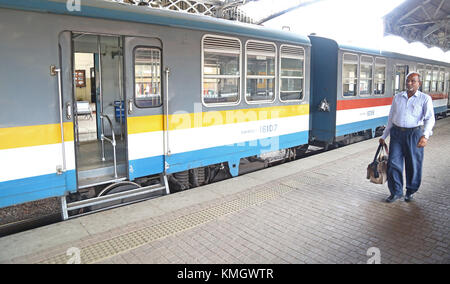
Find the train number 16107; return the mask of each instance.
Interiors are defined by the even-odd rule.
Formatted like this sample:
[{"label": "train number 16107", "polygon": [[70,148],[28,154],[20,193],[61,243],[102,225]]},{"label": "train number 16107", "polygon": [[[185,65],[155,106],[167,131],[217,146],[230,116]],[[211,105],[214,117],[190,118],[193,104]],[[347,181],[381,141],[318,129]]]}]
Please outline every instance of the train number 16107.
[{"label": "train number 16107", "polygon": [[263,133],[275,132],[277,128],[277,124],[268,124],[270,125],[266,125],[260,126],[260,132]]}]

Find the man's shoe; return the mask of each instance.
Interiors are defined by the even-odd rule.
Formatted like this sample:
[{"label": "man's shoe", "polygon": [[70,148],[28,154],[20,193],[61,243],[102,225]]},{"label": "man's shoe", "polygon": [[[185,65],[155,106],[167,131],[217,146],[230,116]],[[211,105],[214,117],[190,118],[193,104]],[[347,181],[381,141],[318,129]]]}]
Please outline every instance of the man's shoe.
[{"label": "man's shoe", "polygon": [[388,203],[391,203],[403,197],[403,195],[393,195],[389,196],[385,201]]},{"label": "man's shoe", "polygon": [[414,199],[413,194],[406,194],[404,201],[406,202],[410,202]]}]

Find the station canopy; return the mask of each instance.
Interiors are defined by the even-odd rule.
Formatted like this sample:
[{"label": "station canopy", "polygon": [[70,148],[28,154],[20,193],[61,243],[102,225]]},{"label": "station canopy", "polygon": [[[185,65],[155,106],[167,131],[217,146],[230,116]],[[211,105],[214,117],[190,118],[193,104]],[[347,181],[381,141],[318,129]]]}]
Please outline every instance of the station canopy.
[{"label": "station canopy", "polygon": [[450,29],[449,25],[450,15],[450,0],[407,0],[384,17],[384,31],[385,35],[396,35],[401,37],[409,42],[418,41],[429,47],[434,46],[439,47],[445,51],[450,51]]},{"label": "station canopy", "polygon": [[262,11],[259,18],[254,18],[247,16],[242,7],[252,2],[257,2],[262,0],[106,0],[111,1],[118,2],[141,6],[147,6],[155,8],[167,9],[171,10],[205,15],[220,18],[254,24],[261,24],[269,20],[295,9],[315,3],[324,0],[306,0],[288,1],[288,6],[281,0],[279,4],[267,11]]}]

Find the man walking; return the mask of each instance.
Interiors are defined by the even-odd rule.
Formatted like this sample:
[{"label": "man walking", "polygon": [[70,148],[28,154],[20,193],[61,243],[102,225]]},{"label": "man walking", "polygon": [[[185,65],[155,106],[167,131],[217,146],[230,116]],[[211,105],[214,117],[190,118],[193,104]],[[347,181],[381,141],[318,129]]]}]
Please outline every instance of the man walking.
[{"label": "man walking", "polygon": [[411,202],[413,195],[419,188],[421,183],[424,152],[424,148],[427,144],[428,139],[432,134],[432,129],[435,122],[432,98],[428,95],[417,90],[421,85],[420,73],[412,72],[407,75],[406,84],[406,91],[396,94],[393,100],[389,115],[388,122],[383,134],[379,140],[379,144],[384,144],[386,137],[390,135],[390,147],[387,173],[388,186],[391,194],[385,201],[389,203],[393,202],[403,197],[403,166],[405,163],[406,175],[406,191],[405,202]]}]

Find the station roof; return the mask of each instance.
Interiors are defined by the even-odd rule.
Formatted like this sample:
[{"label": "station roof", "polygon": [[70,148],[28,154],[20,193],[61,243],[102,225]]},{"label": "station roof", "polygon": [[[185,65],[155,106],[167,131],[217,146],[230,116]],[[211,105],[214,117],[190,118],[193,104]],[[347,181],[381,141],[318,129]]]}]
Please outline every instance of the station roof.
[{"label": "station roof", "polygon": [[434,46],[439,47],[445,51],[450,51],[450,29],[449,25],[450,15],[450,1],[446,0],[407,0],[384,17],[384,21],[385,35],[396,35],[401,37],[409,42],[418,41],[429,47]]}]

